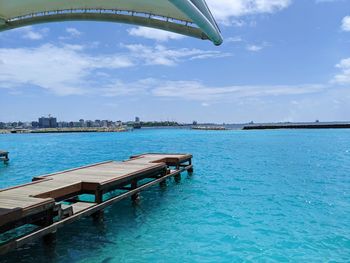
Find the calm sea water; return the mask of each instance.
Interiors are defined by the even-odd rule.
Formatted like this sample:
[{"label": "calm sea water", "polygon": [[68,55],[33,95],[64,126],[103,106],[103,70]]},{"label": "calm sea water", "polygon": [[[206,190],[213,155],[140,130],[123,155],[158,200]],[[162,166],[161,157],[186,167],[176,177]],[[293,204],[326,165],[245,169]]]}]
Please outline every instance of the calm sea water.
[{"label": "calm sea water", "polygon": [[108,133],[0,135],[0,148],[10,151],[11,162],[6,166],[0,164],[0,188],[27,182],[34,176],[110,159],[120,160],[127,159],[130,155],[146,152],[188,152],[194,155],[195,172],[193,176],[183,175],[180,184],[170,180],[166,188],[155,186],[142,193],[141,203],[133,206],[129,198],[107,209],[104,221],[96,224],[91,218],[83,219],[59,230],[54,246],[45,246],[40,242],[26,246],[0,259],[1,262],[99,262],[103,263],[122,262],[350,262],[350,130],[229,131],[225,132],[178,130],[143,130],[128,133]]}]

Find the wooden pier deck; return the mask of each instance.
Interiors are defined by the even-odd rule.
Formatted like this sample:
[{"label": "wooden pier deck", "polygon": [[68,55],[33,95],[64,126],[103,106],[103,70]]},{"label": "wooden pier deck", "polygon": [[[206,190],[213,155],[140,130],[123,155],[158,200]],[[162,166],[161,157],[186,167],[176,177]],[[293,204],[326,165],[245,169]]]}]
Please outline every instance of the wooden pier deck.
[{"label": "wooden pier deck", "polygon": [[[57,229],[82,217],[90,215],[100,216],[103,209],[112,204],[124,198],[129,197],[136,201],[139,192],[151,186],[162,182],[172,176],[177,176],[185,170],[192,172],[192,154],[159,154],[155,153],[132,156],[129,160],[121,162],[109,161],[90,165],[43,176],[35,177],[31,183],[0,190],[0,234],[28,224],[38,226],[35,230],[13,238],[0,244],[0,255],[45,235],[56,232]],[[93,196],[93,201],[81,201],[79,196],[88,194]],[[119,189],[119,194],[108,199],[103,195]]]},{"label": "wooden pier deck", "polygon": [[0,151],[0,160],[4,162],[8,162],[9,160],[9,156],[8,158],[9,152],[1,150]]}]

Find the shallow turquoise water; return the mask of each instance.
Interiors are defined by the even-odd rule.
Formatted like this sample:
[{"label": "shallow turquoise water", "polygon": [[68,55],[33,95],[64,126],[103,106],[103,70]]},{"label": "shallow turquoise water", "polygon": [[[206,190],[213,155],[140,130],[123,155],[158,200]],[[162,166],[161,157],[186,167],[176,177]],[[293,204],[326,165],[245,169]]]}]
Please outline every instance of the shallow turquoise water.
[{"label": "shallow turquoise water", "polygon": [[101,262],[105,263],[120,262],[350,262],[350,130],[230,131],[226,132],[178,130],[142,130],[128,133],[109,133],[0,135],[0,148],[10,151],[11,160],[8,166],[0,165],[1,188],[27,182],[34,176],[82,165],[111,159],[120,160],[127,159],[130,155],[146,152],[188,152],[194,155],[195,173],[191,177],[184,173],[180,184],[170,180],[166,188],[155,186],[142,193],[141,203],[133,206],[129,200],[125,200],[109,208],[106,212],[104,222],[97,223],[87,218],[59,230],[54,247],[43,246],[40,242],[22,248],[0,259],[1,262]]}]

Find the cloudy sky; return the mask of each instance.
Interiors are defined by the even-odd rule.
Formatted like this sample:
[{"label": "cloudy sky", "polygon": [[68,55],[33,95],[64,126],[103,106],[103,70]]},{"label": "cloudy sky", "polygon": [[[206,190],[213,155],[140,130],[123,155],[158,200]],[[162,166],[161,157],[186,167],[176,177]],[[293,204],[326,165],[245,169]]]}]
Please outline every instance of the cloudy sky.
[{"label": "cloudy sky", "polygon": [[207,0],[224,36],[224,45],[217,47],[209,42],[151,29],[121,24],[94,22],[68,22],[37,25],[0,33],[0,121],[33,120],[42,115],[52,114],[61,120],[94,119],[129,120],[139,115],[143,120],[173,120],[181,122],[193,121],[226,123],[279,121],[350,120],[350,0]]}]

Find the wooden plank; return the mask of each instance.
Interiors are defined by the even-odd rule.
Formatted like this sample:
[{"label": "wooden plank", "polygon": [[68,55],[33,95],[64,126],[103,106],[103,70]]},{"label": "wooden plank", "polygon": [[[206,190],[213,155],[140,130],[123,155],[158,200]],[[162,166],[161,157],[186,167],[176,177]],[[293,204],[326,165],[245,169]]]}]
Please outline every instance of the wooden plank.
[{"label": "wooden plank", "polygon": [[[83,216],[91,215],[124,198],[131,196],[135,196],[144,189],[164,181],[168,177],[177,175],[186,170],[192,170],[191,159],[193,155],[183,154],[145,154],[133,158],[127,161],[118,163],[111,161],[89,165],[34,178],[35,181],[31,183],[6,189],[0,190],[0,209],[14,209],[19,207],[22,217],[32,216],[32,220],[39,220],[35,215],[41,215],[47,212],[48,215],[52,215],[52,210],[56,202],[85,193],[95,194],[95,203],[76,202],[71,205],[73,210],[73,215],[61,220],[33,233],[18,239],[6,246],[8,248],[18,247],[23,243],[56,230],[59,227],[78,219]],[[103,201],[103,192],[107,192],[120,187],[132,184],[129,191],[107,201]],[[138,181],[145,178],[152,178],[152,181],[138,187]],[[166,173],[169,164],[177,168]],[[48,216],[45,222],[51,222],[53,216]],[[0,247],[0,253],[6,251],[6,248]],[[2,214],[0,214],[0,223],[2,220]],[[183,162],[188,162],[188,165],[184,165]]]},{"label": "wooden plank", "polygon": [[47,227],[43,228],[28,235],[17,239],[4,245],[5,246],[0,247],[0,254],[5,253],[10,250],[21,246],[47,234],[55,232],[61,227],[69,223],[71,223],[83,217],[91,215],[121,200],[131,196],[138,193],[143,190],[160,183],[168,178],[179,174],[187,169],[187,167],[179,170],[174,171],[171,173],[160,178],[145,184],[135,189],[108,200],[100,204],[91,206],[92,207],[80,211],[73,214],[73,216],[67,218],[53,224]]},{"label": "wooden plank", "polygon": [[79,213],[83,211],[96,205],[96,203],[82,202],[76,202],[71,205],[73,209],[73,214]]},{"label": "wooden plank", "polygon": [[48,190],[47,192],[43,192],[33,197],[42,198],[54,198],[54,199],[58,198],[62,196],[66,196],[70,194],[77,193],[79,193],[82,189],[82,184],[81,182],[79,183],[73,184],[62,187],[58,187],[54,189],[46,189]]}]

